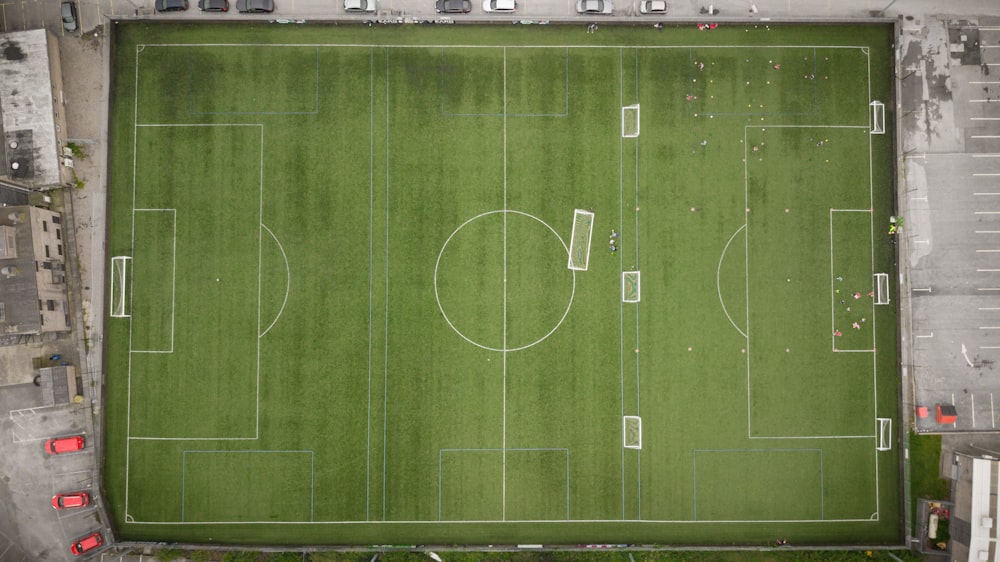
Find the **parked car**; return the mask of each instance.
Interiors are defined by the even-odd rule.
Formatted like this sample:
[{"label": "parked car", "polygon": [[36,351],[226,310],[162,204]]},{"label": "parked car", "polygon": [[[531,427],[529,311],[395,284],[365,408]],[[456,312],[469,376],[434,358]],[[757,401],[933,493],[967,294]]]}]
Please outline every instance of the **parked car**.
[{"label": "parked car", "polygon": [[514,12],[517,7],[515,0],[483,0],[483,12]]},{"label": "parked car", "polygon": [[72,33],[78,31],[78,18],[76,5],[74,1],[66,0],[61,3],[61,14],[64,31]]},{"label": "parked car", "polygon": [[374,12],[376,9],[376,0],[344,0],[344,7],[347,12]]},{"label": "parked car", "polygon": [[155,7],[156,11],[161,12],[183,11],[188,9],[188,0],[155,0]]},{"label": "parked car", "polygon": [[577,12],[583,14],[600,14],[607,15],[612,13],[613,9],[613,3],[609,0],[578,0],[576,8]]},{"label": "parked car", "polygon": [[436,11],[439,13],[467,13],[471,12],[471,0],[437,0],[436,7]]},{"label": "parked car", "polygon": [[273,0],[237,0],[237,10],[242,13],[270,13],[274,11],[274,4]]},{"label": "parked car", "polygon": [[99,532],[95,532],[77,541],[70,547],[73,554],[78,556],[99,547],[103,544],[103,537]]},{"label": "parked car", "polygon": [[202,11],[211,12],[227,12],[229,8],[229,4],[228,0],[198,0],[198,6]]},{"label": "parked car", "polygon": [[46,441],[45,446],[45,450],[50,454],[58,454],[82,450],[85,445],[84,436],[71,436],[73,437],[56,438]]},{"label": "parked car", "polygon": [[667,11],[667,5],[665,0],[641,0],[639,6],[641,14],[665,14]]},{"label": "parked car", "polygon": [[62,494],[58,494],[53,497],[51,502],[54,509],[60,510],[86,507],[90,502],[90,497],[88,493],[80,491]]}]

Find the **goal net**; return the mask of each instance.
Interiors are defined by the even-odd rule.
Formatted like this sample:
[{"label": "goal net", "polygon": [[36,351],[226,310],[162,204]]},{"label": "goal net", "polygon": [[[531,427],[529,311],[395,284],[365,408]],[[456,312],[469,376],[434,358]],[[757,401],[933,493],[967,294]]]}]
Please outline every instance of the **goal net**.
[{"label": "goal net", "polygon": [[625,448],[641,450],[642,446],[642,436],[641,417],[637,416],[623,416],[623,443]]},{"label": "goal net", "polygon": [[878,424],[878,441],[877,450],[882,451],[891,450],[892,439],[891,428],[892,427],[891,418],[877,418]]},{"label": "goal net", "polygon": [[886,305],[890,303],[889,294],[889,287],[888,274],[884,273],[875,273],[874,275],[876,288],[875,303],[877,305]]},{"label": "goal net", "polygon": [[628,303],[638,303],[640,300],[640,271],[629,271],[622,273],[622,301]]},{"label": "goal net", "polygon": [[639,136],[640,132],[640,107],[638,103],[637,105],[623,106],[621,110],[621,135],[625,138],[634,138]]},{"label": "goal net", "polygon": [[578,209],[574,211],[574,217],[569,252],[568,268],[572,270],[588,270],[589,256],[593,223],[594,213]]},{"label": "goal net", "polygon": [[870,103],[872,123],[870,134],[885,134],[884,104],[879,101],[874,101]]},{"label": "goal net", "polygon": [[111,278],[110,317],[130,317],[130,312],[128,306],[129,299],[127,297],[128,287],[127,282],[132,258],[128,256],[114,256],[112,259]]}]

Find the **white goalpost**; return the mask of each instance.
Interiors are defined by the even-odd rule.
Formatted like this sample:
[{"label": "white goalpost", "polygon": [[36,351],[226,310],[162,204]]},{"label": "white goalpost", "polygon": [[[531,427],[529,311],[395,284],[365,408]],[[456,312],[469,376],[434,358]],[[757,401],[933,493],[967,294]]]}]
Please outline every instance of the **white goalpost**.
[{"label": "white goalpost", "polygon": [[870,134],[885,134],[884,104],[877,100],[870,103],[872,124],[871,127]]},{"label": "white goalpost", "polygon": [[641,417],[637,416],[623,416],[623,442],[624,448],[631,449],[641,450],[642,446],[642,436]]},{"label": "white goalpost", "polygon": [[594,213],[580,209],[575,209],[574,214],[573,225],[570,240],[568,266],[569,270],[583,271],[587,270],[589,265],[589,257],[594,217]]},{"label": "white goalpost", "polygon": [[640,108],[639,104],[621,107],[621,136],[624,138],[634,138],[639,136],[640,132]]},{"label": "white goalpost", "polygon": [[128,309],[129,299],[127,299],[129,270],[131,265],[131,256],[112,256],[110,303],[110,317],[125,318],[130,317],[130,310]]},{"label": "white goalpost", "polygon": [[886,305],[890,303],[888,274],[884,273],[875,273],[874,277],[876,289],[876,296],[875,305]]},{"label": "white goalpost", "polygon": [[892,444],[891,418],[877,418],[878,424],[878,438],[877,451],[884,451],[891,450]]}]

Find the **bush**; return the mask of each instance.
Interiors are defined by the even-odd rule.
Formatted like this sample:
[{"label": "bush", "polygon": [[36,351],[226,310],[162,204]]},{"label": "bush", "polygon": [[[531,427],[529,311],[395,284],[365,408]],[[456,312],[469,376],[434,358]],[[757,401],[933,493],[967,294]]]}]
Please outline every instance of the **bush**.
[{"label": "bush", "polygon": [[171,562],[174,560],[184,557],[184,553],[182,550],[174,548],[165,548],[159,550],[156,554],[156,559],[160,562]]}]

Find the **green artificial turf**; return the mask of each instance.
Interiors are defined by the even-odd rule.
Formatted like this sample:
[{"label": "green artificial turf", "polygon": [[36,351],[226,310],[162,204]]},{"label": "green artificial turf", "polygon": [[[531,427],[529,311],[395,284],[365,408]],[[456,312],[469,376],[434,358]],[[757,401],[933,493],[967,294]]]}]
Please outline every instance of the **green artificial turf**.
[{"label": "green artificial turf", "polygon": [[[872,273],[894,274],[893,248],[882,228],[892,213],[892,137],[869,133],[869,101],[889,99],[890,27],[725,26],[715,31],[607,27],[591,36],[574,27],[162,25],[121,23],[115,29],[110,255],[132,257],[125,286],[128,318],[108,317],[106,490],[120,538],[200,542],[305,544],[624,543],[769,544],[778,535],[799,543],[897,544],[901,539],[897,450],[877,452],[877,417],[897,419],[895,307],[874,305]],[[642,417],[641,450],[624,447],[623,415]],[[640,135],[622,138],[622,108],[638,104]],[[622,302],[622,271],[638,273],[637,302]]]}]

